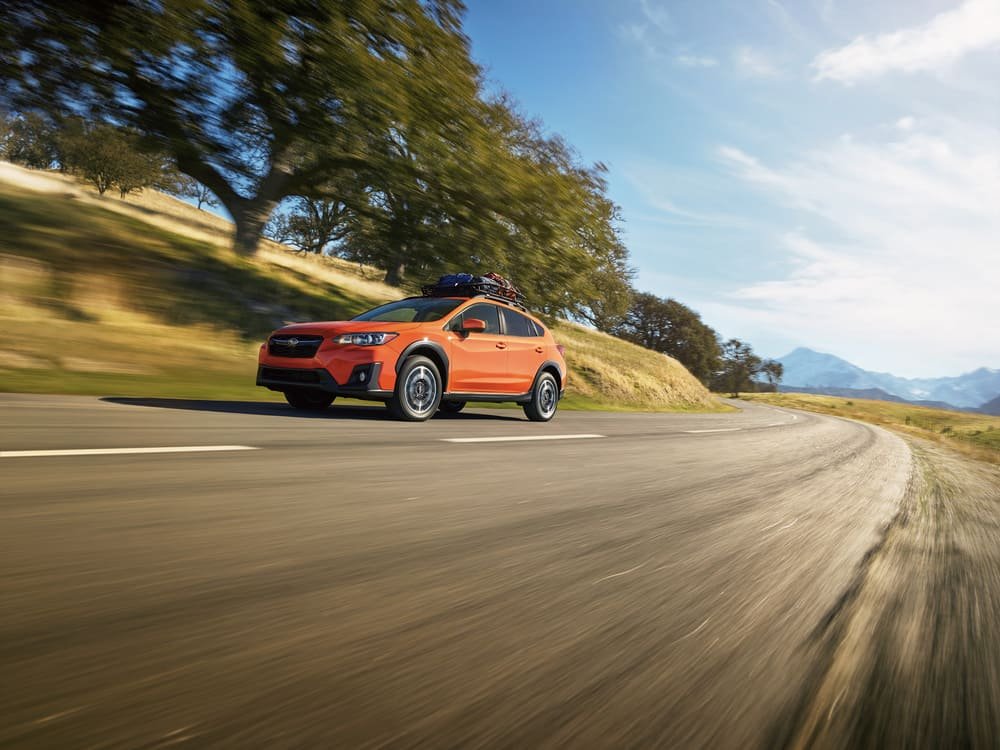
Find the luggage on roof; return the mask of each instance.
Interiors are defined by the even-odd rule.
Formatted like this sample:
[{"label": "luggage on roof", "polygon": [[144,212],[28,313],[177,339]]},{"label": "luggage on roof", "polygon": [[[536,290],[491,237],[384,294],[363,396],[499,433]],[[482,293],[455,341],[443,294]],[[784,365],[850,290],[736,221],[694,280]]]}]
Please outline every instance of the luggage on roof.
[{"label": "luggage on roof", "polygon": [[423,296],[478,296],[483,295],[506,301],[521,307],[525,305],[525,297],[515,285],[501,275],[494,273],[488,273],[482,276],[477,276],[466,273],[442,275],[436,283],[423,286],[422,290]]}]

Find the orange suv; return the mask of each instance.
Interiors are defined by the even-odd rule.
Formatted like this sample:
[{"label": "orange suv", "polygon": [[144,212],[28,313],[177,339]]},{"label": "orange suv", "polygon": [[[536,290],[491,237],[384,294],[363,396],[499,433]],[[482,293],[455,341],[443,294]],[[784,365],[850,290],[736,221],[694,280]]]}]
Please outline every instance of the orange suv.
[{"label": "orange suv", "polygon": [[338,395],[385,402],[394,416],[407,421],[424,421],[440,410],[456,414],[469,402],[520,402],[529,420],[546,422],[552,418],[565,389],[567,370],[562,350],[545,326],[515,301],[494,294],[413,297],[383,305],[347,321],[293,324],[275,331],[260,349],[257,385],[282,392],[294,408],[315,410],[327,408]]}]

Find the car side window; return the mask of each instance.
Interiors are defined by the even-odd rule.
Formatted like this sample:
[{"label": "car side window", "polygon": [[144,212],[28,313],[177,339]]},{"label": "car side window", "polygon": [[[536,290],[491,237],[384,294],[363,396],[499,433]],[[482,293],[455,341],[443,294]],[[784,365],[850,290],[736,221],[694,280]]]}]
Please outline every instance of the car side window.
[{"label": "car side window", "polygon": [[525,337],[535,336],[533,321],[509,308],[503,308],[502,311],[504,317],[505,327],[507,335]]},{"label": "car side window", "polygon": [[482,319],[486,324],[486,330],[482,333],[500,335],[500,329],[499,310],[496,306],[488,304],[476,304],[467,308],[454,318],[449,328],[454,331],[460,331],[462,328],[462,321],[465,319]]},{"label": "car side window", "polygon": [[545,334],[544,330],[541,325],[534,321],[529,321],[531,324],[534,333],[532,334],[536,337],[543,337]]}]

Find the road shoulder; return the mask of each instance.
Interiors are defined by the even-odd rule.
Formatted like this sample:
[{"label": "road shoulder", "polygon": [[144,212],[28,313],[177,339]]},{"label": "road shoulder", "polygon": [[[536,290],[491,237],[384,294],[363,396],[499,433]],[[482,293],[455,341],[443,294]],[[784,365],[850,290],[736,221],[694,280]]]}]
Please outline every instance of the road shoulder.
[{"label": "road shoulder", "polygon": [[996,543],[1000,509],[1000,468],[964,457],[926,441],[909,438],[917,469],[895,520],[860,568],[855,582],[815,635],[821,656],[801,700],[776,724],[773,747],[992,747],[1000,733],[1000,615],[1000,546]]}]

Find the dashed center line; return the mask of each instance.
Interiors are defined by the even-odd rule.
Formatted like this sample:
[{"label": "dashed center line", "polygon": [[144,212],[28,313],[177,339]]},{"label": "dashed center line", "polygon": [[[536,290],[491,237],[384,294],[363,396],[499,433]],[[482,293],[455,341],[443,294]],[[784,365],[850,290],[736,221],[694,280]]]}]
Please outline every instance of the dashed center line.
[{"label": "dashed center line", "polygon": [[183,446],[132,448],[78,449],[44,450],[10,451],[0,451],[0,458],[44,457],[109,455],[142,454],[159,454],[201,452],[241,451],[252,450],[257,450],[257,447],[238,445],[217,445],[213,446]]},{"label": "dashed center line", "polygon": [[642,568],[649,562],[647,561],[629,569],[608,575],[594,581],[595,584],[611,579],[623,576],[633,572]]},{"label": "dashed center line", "polygon": [[688,434],[718,433],[727,432],[740,431],[742,428],[721,428],[717,429],[710,429],[694,430],[690,430],[684,431]]},{"label": "dashed center line", "polygon": [[568,434],[564,435],[548,435],[485,437],[449,438],[439,439],[444,442],[459,443],[480,443],[503,442],[532,441],[557,440],[586,439],[605,438],[606,436],[598,434]]}]

